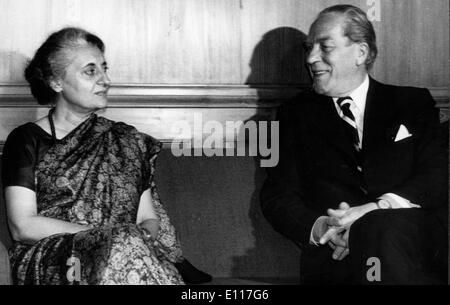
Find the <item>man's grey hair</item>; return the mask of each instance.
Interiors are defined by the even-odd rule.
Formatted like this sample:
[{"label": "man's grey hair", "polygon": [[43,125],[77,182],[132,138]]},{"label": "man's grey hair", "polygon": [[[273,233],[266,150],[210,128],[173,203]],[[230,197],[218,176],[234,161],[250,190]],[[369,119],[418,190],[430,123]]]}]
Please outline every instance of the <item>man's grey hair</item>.
[{"label": "man's grey hair", "polygon": [[372,68],[378,53],[376,42],[376,35],[372,23],[369,21],[365,12],[359,8],[351,5],[336,5],[327,8],[320,12],[313,25],[322,17],[329,14],[337,14],[341,15],[345,18],[343,28],[344,36],[349,38],[352,42],[361,43],[367,43],[369,49],[369,53],[365,62],[366,68],[368,71]]}]

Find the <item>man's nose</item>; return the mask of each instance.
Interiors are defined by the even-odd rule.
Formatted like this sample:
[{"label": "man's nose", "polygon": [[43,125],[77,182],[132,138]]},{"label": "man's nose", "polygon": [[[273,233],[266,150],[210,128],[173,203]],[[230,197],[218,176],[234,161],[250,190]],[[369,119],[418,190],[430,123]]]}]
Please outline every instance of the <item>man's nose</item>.
[{"label": "man's nose", "polygon": [[308,64],[312,64],[320,60],[320,57],[321,55],[319,46],[315,45],[317,46],[313,46],[309,51],[307,55],[307,57],[306,61]]}]

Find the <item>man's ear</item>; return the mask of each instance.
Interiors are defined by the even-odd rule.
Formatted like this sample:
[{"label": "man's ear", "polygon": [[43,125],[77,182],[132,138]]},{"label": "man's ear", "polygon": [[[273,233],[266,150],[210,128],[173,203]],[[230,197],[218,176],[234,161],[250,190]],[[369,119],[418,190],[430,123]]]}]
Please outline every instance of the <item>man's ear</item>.
[{"label": "man's ear", "polygon": [[358,52],[357,56],[356,63],[358,66],[365,64],[366,60],[369,55],[370,49],[368,45],[369,44],[362,42],[364,43],[359,43],[358,46],[357,52]]},{"label": "man's ear", "polygon": [[51,80],[50,78],[49,84],[52,89],[56,92],[58,93],[62,91],[62,85],[60,80],[58,79],[56,79],[52,78]]}]

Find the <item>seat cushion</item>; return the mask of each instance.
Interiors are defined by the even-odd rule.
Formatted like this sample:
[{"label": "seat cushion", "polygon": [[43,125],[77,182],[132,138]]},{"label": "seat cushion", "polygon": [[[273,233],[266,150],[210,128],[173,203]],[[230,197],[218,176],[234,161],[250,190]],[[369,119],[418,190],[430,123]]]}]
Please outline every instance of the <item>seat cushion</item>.
[{"label": "seat cushion", "polygon": [[9,259],[7,251],[4,245],[0,242],[0,285],[6,285],[11,284],[10,271]]},{"label": "seat cushion", "polygon": [[300,278],[300,248],[275,231],[263,216],[260,208],[259,193],[265,178],[265,171],[253,157],[174,157],[169,149],[162,149],[157,160],[155,177],[161,199],[178,232],[184,254],[193,265],[217,278],[237,279],[288,278]]}]

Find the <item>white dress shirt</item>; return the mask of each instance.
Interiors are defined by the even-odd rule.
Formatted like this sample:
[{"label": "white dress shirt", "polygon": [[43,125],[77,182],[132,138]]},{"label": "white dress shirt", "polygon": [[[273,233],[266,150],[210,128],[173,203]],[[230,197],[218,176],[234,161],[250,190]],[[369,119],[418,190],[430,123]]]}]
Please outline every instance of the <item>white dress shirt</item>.
[{"label": "white dress shirt", "polygon": [[[359,147],[362,148],[363,140],[364,114],[366,103],[367,94],[369,87],[369,77],[367,74],[364,80],[359,87],[358,87],[349,94],[353,101],[350,105],[350,110],[355,118],[355,122],[357,127],[359,139]],[[377,199],[382,199],[388,201],[392,208],[420,208],[420,205],[412,203],[408,200],[396,194],[392,193],[386,193],[381,196]],[[318,242],[314,240],[313,235],[313,230],[318,221],[323,218],[328,216],[321,216],[315,222],[311,231],[310,238],[310,243],[318,246]],[[337,103],[338,98],[333,96],[333,100],[338,114],[341,118],[344,116],[339,105]]]}]

